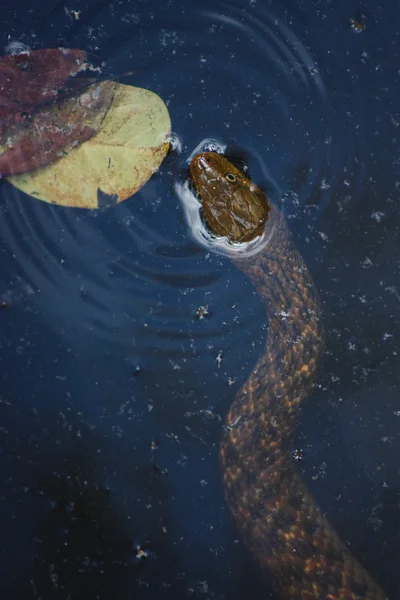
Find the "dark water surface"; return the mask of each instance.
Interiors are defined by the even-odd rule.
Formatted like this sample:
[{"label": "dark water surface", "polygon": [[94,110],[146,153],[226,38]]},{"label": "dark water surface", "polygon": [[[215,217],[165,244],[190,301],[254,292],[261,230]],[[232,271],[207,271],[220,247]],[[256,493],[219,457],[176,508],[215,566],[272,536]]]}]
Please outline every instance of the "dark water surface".
[{"label": "dark water surface", "polygon": [[[114,75],[136,69],[124,82],[157,92],[169,106],[174,134],[182,147],[135,196],[118,206],[96,212],[58,208],[27,197],[4,182],[0,182],[0,300],[8,306],[0,311],[0,500],[1,598],[8,599],[74,600],[117,599],[275,599],[269,579],[262,577],[239,539],[223,497],[218,461],[218,446],[224,415],[262,349],[267,329],[263,310],[250,286],[228,259],[209,252],[192,240],[174,185],[196,145],[209,138],[239,146],[247,154],[251,177],[267,189],[284,212],[323,299],[327,350],[316,390],[302,409],[295,444],[305,452],[301,466],[310,488],[342,538],[393,599],[399,598],[400,439],[399,364],[400,342],[399,214],[400,176],[399,2],[251,1],[90,2],[78,0],[72,4],[3,2],[0,29],[3,55],[12,40],[35,48],[60,46],[86,49],[107,62]],[[208,306],[209,317],[200,321],[195,313],[202,304]],[[356,33],[350,19],[361,21],[363,30]],[[139,561],[138,546],[150,556]]]}]

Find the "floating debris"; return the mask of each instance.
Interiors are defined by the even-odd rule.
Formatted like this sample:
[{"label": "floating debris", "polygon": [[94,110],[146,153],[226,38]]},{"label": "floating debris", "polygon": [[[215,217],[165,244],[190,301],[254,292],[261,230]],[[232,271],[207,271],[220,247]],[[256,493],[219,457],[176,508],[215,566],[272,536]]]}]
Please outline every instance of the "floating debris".
[{"label": "floating debris", "polygon": [[149,546],[150,546],[149,541],[141,542],[136,542],[136,540],[133,544],[134,557],[137,564],[142,562],[151,557],[156,557],[152,551]]},{"label": "floating debris", "polygon": [[302,460],[304,457],[304,452],[302,449],[298,448],[296,448],[293,452],[292,454],[294,459],[297,461]]},{"label": "floating debris", "polygon": [[148,558],[151,554],[151,552],[149,550],[138,547],[136,550],[136,558],[137,560],[141,560],[145,558]]},{"label": "floating debris", "polygon": [[131,371],[130,377],[133,378],[139,375],[143,370],[141,366],[139,365],[138,364],[132,372]]},{"label": "floating debris", "polygon": [[354,18],[350,19],[350,23],[352,30],[356,33],[360,33],[364,31],[366,27],[365,20],[366,20],[364,15],[362,15],[360,19],[358,19]]},{"label": "floating debris", "polygon": [[159,447],[160,446],[160,442],[157,440],[153,439],[151,442],[150,447],[152,452],[156,451]]},{"label": "floating debris", "polygon": [[196,311],[197,318],[200,320],[202,320],[209,316],[210,316],[209,313],[208,306],[206,305],[200,305]]}]

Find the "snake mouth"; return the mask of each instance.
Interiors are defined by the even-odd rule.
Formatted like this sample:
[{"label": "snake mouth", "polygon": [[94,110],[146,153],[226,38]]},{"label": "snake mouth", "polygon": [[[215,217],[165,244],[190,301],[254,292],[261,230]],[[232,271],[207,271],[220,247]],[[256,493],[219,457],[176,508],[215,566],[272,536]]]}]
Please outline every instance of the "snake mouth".
[{"label": "snake mouth", "polygon": [[209,153],[201,153],[193,158],[190,165],[191,170],[194,169],[199,169],[197,170],[205,169],[210,166],[212,162],[210,158]]}]

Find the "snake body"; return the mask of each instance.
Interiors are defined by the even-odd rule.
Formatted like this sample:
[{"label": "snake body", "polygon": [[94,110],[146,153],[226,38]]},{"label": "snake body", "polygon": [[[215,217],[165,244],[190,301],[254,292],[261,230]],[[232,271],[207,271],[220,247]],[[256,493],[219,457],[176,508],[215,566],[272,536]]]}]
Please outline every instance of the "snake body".
[{"label": "snake body", "polygon": [[[260,565],[269,575],[281,599],[301,600],[386,600],[385,593],[347,549],[322,513],[297,470],[291,447],[293,433],[300,403],[308,395],[315,380],[318,360],[323,346],[323,334],[320,304],[315,286],[304,261],[296,248],[283,215],[248,178],[221,155],[210,151],[193,157],[190,166],[190,174],[201,203],[206,224],[214,235],[227,237],[233,243],[255,238],[264,227],[268,242],[256,256],[232,259],[235,264],[252,282],[267,311],[269,331],[264,351],[233,403],[227,415],[220,450],[225,495],[242,537]],[[259,202],[263,196],[264,208]]]}]

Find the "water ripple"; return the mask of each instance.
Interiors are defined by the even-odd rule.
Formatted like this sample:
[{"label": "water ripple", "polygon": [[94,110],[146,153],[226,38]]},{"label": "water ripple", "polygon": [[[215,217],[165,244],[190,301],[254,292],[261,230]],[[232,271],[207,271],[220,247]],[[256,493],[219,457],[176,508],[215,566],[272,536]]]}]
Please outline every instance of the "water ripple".
[{"label": "water ripple", "polygon": [[[353,131],[333,126],[332,105],[333,95],[327,83],[329,71],[320,67],[316,50],[303,42],[295,31],[265,7],[244,6],[238,2],[207,2],[178,18],[167,11],[162,15],[163,25],[161,31],[157,20],[137,18],[138,33],[142,42],[137,60],[145,65],[123,81],[151,88],[162,96],[169,106],[174,132],[171,145],[177,157],[159,171],[136,196],[121,205],[97,212],[58,208],[27,197],[6,183],[2,184],[1,224],[2,254],[13,260],[13,279],[0,294],[12,303],[28,302],[44,314],[50,327],[69,332],[71,339],[79,332],[88,332],[90,339],[130,352],[133,347],[157,348],[164,343],[165,352],[179,350],[175,340],[184,329],[196,336],[198,353],[205,351],[205,337],[200,329],[194,332],[192,322],[199,296],[202,303],[207,292],[216,297],[226,275],[215,253],[228,253],[220,244],[210,246],[204,230],[193,240],[183,217],[182,198],[188,196],[185,180],[189,158],[205,147],[224,151],[232,142],[242,148],[248,158],[250,176],[263,187],[288,217],[298,216],[304,207],[313,207],[315,218],[330,204],[333,189],[343,180],[355,191],[366,176],[364,152]],[[204,326],[209,338],[216,340],[220,332],[220,324],[212,319]],[[119,52],[121,61],[133,50],[131,46],[121,41]],[[348,157],[357,155],[357,170],[346,172]],[[192,233],[201,230],[198,217],[195,225],[186,211]],[[257,245],[248,247],[246,251],[257,251]],[[121,64],[121,72],[133,65]],[[144,314],[149,322],[143,327]]]}]

